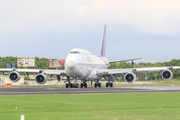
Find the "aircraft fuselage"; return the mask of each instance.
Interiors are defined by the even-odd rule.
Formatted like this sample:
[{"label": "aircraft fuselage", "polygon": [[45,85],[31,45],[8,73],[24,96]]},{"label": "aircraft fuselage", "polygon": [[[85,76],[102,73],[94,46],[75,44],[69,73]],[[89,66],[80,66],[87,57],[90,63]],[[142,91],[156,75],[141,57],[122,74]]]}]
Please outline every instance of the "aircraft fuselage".
[{"label": "aircraft fuselage", "polygon": [[104,69],[108,69],[109,65],[109,64],[108,60],[104,57],[100,57],[95,55],[93,55],[89,52],[85,50],[81,49],[76,49],[77,48],[70,50],[70,51],[66,58],[65,63],[65,68],[66,74],[70,77],[76,78],[80,80],[92,80],[101,79],[101,77],[97,76],[97,70]]}]

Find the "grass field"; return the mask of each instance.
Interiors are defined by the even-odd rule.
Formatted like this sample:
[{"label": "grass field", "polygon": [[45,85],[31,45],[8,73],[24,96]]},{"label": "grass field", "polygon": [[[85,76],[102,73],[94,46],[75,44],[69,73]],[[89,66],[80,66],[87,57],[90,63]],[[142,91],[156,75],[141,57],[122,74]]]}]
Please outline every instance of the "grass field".
[{"label": "grass field", "polygon": [[[87,119],[98,120],[180,120],[180,93],[176,92],[174,93],[130,93],[96,94],[70,94],[48,95],[4,95],[0,96],[0,120],[20,120],[20,115],[25,115],[25,120],[83,120]],[[15,107],[18,107],[18,112],[16,111]]]}]

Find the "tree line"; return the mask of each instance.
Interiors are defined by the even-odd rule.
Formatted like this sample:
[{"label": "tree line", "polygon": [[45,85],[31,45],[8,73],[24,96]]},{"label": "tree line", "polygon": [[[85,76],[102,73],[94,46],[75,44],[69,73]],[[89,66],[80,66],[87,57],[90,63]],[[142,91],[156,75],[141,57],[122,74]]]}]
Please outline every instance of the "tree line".
[{"label": "tree line", "polygon": [[[149,63],[151,62],[145,63],[144,62],[136,63],[134,64],[134,68],[151,67],[157,67],[174,66],[180,66],[180,59],[174,59],[168,62],[163,62]],[[17,67],[17,59],[21,59],[18,57],[9,56],[5,57],[0,57],[0,68],[7,68],[7,63],[11,63],[15,64],[16,69]],[[49,59],[47,58],[43,58],[35,57],[35,67],[32,68],[37,69],[48,69],[49,67]],[[114,69],[127,68],[132,68],[131,62],[122,62],[118,63],[111,63],[110,65],[110,69]],[[146,79],[149,80],[156,80],[161,79],[161,77],[160,72],[149,72]],[[173,74],[173,78],[178,79],[180,79],[180,70],[172,70]],[[145,79],[145,75],[143,73],[139,73],[137,72],[136,74],[138,79],[141,80],[141,79],[143,80]],[[63,67],[59,69],[64,69],[64,67]]]},{"label": "tree line", "polygon": [[[17,67],[17,59],[21,59],[20,58],[11,56],[6,56],[8,57],[0,57],[0,68],[7,68],[7,63],[10,63],[15,64],[16,69]],[[43,58],[35,57],[35,67],[34,68],[38,69],[36,68],[41,69],[48,69],[49,65],[49,59],[47,58]]]},{"label": "tree line", "polygon": [[[17,65],[17,59],[22,59],[18,57],[8,56],[6,57],[0,57],[0,68],[7,68],[7,63],[15,64],[15,67],[18,68]],[[49,59],[47,58],[43,58],[35,57],[35,67],[31,67],[33,70],[33,68],[36,69],[48,69],[49,67]],[[64,69],[62,68],[64,67],[60,68],[60,69]]]}]

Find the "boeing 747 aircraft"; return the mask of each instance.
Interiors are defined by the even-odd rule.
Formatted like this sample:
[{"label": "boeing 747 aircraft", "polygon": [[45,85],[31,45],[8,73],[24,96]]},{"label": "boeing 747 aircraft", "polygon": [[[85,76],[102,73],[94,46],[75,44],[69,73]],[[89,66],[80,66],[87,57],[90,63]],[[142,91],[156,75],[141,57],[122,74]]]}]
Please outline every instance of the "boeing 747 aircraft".
[{"label": "boeing 747 aircraft", "polygon": [[[85,87],[86,89],[87,85],[86,81],[95,81],[94,87],[101,87],[101,83],[99,83],[99,80],[104,77],[109,77],[109,79],[107,83],[106,82],[106,87],[113,87],[113,85],[114,77],[118,76],[123,75],[125,81],[129,83],[133,83],[136,79],[136,75],[133,73],[136,71],[141,72],[145,72],[160,71],[163,79],[168,80],[169,80],[173,77],[173,73],[169,70],[172,69],[180,69],[180,66],[160,67],[141,68],[137,68],[117,69],[108,69],[109,65],[109,63],[125,61],[132,61],[140,58],[133,59],[114,61],[108,61],[108,60],[105,55],[106,47],[106,27],[105,25],[102,44],[99,56],[93,55],[89,52],[87,50],[76,48],[70,50],[65,60],[65,70],[60,70],[40,69],[7,69],[1,68],[0,71],[12,71],[9,75],[9,79],[14,82],[16,82],[20,80],[20,76],[19,72],[36,73],[37,73],[37,75],[35,79],[37,83],[42,84],[44,84],[47,80],[46,74],[58,75],[67,77],[67,81],[66,88],[71,88],[76,87],[74,88],[79,88],[79,83],[78,85],[77,80],[81,80],[82,82],[80,85],[81,88]],[[73,78],[74,82],[72,83],[70,78]]]}]

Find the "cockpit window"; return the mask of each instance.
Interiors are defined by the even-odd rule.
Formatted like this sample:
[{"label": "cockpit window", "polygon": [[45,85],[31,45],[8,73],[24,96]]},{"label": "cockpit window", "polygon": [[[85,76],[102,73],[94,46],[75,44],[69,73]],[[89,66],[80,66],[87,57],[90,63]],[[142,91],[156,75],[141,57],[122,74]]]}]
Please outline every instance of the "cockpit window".
[{"label": "cockpit window", "polygon": [[70,54],[80,54],[79,51],[71,51]]},{"label": "cockpit window", "polygon": [[79,51],[74,51],[74,54],[79,54]]}]

